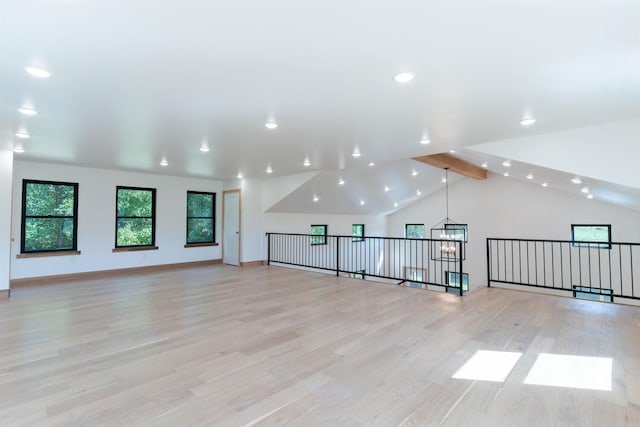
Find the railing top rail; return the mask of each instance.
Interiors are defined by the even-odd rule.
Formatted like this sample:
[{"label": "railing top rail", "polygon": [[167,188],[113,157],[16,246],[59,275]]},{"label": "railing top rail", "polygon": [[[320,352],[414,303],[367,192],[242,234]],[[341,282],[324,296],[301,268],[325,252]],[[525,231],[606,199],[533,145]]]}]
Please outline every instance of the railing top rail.
[{"label": "railing top rail", "polygon": [[602,245],[619,245],[640,246],[640,242],[611,242],[595,241],[573,240],[565,240],[543,239],[534,239],[512,238],[500,238],[488,237],[486,241],[504,241],[527,242],[533,242],[556,243],[585,244]]},{"label": "railing top rail", "polygon": [[338,235],[334,235],[326,234],[328,235],[316,234],[294,233],[265,232],[265,235],[299,236],[317,237],[321,236],[325,237],[342,238],[346,238],[353,239],[351,238],[364,239],[374,239],[397,240],[409,240],[416,241],[439,242],[463,242],[463,240],[453,239],[438,239],[422,238],[400,237],[369,236]]}]

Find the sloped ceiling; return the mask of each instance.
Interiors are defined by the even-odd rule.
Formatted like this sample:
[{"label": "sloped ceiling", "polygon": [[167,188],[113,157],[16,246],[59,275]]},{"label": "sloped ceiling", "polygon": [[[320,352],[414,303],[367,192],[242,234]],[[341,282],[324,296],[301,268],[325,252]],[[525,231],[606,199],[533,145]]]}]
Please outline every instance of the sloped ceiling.
[{"label": "sloped ceiling", "polygon": [[[386,162],[360,168],[319,172],[267,210],[267,212],[290,213],[362,214],[371,215],[387,214],[402,208],[445,187],[443,180],[445,171],[411,159]],[[458,174],[450,173],[448,182],[452,184],[461,178]],[[443,204],[442,208],[444,216],[445,208]]]}]

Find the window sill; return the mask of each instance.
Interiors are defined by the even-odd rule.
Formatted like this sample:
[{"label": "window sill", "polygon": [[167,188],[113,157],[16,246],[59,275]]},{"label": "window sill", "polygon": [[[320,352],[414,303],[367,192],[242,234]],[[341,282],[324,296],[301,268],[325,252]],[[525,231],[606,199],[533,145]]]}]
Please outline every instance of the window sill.
[{"label": "window sill", "polygon": [[157,250],[160,248],[157,246],[139,246],[135,247],[124,247],[111,249],[113,253],[122,252],[144,251],[153,250]]},{"label": "window sill", "polygon": [[46,257],[63,256],[80,255],[82,251],[72,250],[67,251],[63,251],[45,252],[23,253],[17,254],[15,257],[19,259],[24,258],[33,258]]},{"label": "window sill", "polygon": [[205,243],[188,243],[184,245],[184,248],[203,247],[218,246],[219,246],[219,243],[212,242],[209,242]]}]

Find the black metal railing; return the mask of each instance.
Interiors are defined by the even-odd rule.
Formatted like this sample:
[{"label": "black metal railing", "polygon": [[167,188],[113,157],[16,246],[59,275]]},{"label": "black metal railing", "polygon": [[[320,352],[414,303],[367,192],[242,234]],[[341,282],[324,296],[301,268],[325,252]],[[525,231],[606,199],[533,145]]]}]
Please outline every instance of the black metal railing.
[{"label": "black metal railing", "polygon": [[486,244],[488,286],[497,283],[535,287],[572,292],[574,296],[578,296],[612,302],[614,297],[634,299],[640,299],[640,290],[634,287],[640,280],[640,243],[604,243],[561,240],[510,239],[488,238]]},{"label": "black metal railing", "polygon": [[464,242],[456,240],[416,239],[377,237],[363,237],[330,235],[324,236],[305,234],[279,233],[267,233],[267,242],[268,264],[277,264],[329,271],[357,278],[375,278],[392,280],[414,287],[426,289],[428,285],[444,287],[448,291],[453,290],[461,296],[467,289],[468,284],[464,282],[463,259],[455,256],[462,253]]}]

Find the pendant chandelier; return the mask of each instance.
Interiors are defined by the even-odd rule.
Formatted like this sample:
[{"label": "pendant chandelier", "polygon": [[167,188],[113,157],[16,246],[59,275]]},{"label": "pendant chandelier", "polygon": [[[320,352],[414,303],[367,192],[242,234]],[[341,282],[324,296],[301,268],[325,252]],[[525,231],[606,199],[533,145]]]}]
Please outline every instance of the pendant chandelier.
[{"label": "pendant chandelier", "polygon": [[432,245],[431,256],[432,260],[444,260],[453,261],[466,258],[467,228],[467,224],[460,224],[453,220],[449,216],[449,183],[448,172],[449,168],[445,168],[445,218],[441,221],[431,227],[431,239],[435,240]]}]

